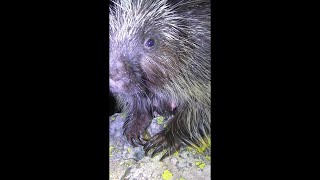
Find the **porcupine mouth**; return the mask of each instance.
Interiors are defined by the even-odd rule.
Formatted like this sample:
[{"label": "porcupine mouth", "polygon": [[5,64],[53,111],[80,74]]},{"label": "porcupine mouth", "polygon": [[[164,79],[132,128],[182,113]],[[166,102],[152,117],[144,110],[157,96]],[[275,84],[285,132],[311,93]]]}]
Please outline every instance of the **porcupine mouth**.
[{"label": "porcupine mouth", "polygon": [[111,93],[115,94],[119,94],[119,95],[123,94],[132,95],[136,94],[140,91],[131,83],[129,83],[123,80],[119,80],[117,81],[110,79],[109,80],[109,88],[111,92]]},{"label": "porcupine mouth", "polygon": [[127,93],[128,93],[130,88],[129,89],[127,84],[126,86],[126,83],[124,81],[120,80],[116,81],[111,79],[109,79],[109,87],[111,92],[116,94]]}]

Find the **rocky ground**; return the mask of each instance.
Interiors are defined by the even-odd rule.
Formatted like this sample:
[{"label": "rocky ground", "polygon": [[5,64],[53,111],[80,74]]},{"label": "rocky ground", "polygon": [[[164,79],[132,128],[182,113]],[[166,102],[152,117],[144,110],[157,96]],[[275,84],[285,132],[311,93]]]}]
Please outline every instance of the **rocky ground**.
[{"label": "rocky ground", "polygon": [[[211,162],[210,149],[208,148],[196,149],[188,147],[183,148],[177,153],[165,159],[161,163],[159,160],[161,157],[161,153],[152,158],[149,156],[144,156],[144,152],[142,147],[133,147],[128,143],[122,134],[123,132],[122,126],[126,115],[117,113],[109,117],[110,125],[109,134],[110,132],[109,157],[109,180],[162,180],[160,179],[169,180],[207,180],[211,179],[210,171],[211,167]],[[161,116],[152,120],[152,123],[148,129],[149,133],[153,135],[163,129],[166,123]]]}]

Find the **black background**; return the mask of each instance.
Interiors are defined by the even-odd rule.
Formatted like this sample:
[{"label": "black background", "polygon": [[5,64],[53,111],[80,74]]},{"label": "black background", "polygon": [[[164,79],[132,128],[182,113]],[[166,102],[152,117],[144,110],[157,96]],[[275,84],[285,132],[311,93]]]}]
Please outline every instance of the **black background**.
[{"label": "black background", "polygon": [[[2,118],[4,131],[3,149],[8,151],[3,155],[9,160],[5,162],[5,166],[13,169],[9,174],[12,179],[19,176],[35,179],[108,179],[108,117],[110,113],[111,100],[107,92],[108,40],[107,20],[108,16],[108,3],[104,1],[80,1],[15,2],[4,7],[9,7],[9,11],[5,13],[2,27],[5,31],[3,41],[5,45],[3,63],[3,111],[7,114]],[[296,73],[301,71],[293,59],[301,54],[292,48],[297,41],[296,35],[293,35],[291,25],[296,25],[298,19],[288,14],[291,8],[286,5],[257,2],[240,2],[234,3],[214,1],[213,14],[213,44],[215,48],[215,54],[213,58],[213,80],[214,100],[212,176],[218,179],[255,179],[280,177],[284,178],[291,174],[298,155],[297,147],[303,144],[298,135],[295,120],[302,114],[297,89],[304,86]],[[296,176],[299,171],[294,171]]]}]

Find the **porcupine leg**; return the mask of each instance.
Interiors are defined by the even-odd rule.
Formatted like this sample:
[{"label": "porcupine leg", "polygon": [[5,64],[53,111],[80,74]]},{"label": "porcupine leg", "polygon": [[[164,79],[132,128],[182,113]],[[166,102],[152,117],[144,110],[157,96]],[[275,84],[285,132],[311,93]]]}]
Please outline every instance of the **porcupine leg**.
[{"label": "porcupine leg", "polygon": [[126,138],[131,145],[135,147],[137,146],[137,144],[141,145],[145,144],[142,141],[143,135],[147,127],[150,125],[152,118],[151,114],[148,108],[146,108],[148,105],[146,100],[142,97],[135,99],[132,101],[126,121],[123,126],[124,130],[124,134]]}]

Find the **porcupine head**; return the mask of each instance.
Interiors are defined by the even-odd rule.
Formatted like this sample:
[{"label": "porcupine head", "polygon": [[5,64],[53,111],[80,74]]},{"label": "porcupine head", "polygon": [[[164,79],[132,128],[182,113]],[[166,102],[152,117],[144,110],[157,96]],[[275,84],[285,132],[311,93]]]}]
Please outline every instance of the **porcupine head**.
[{"label": "porcupine head", "polygon": [[[199,145],[210,133],[210,101],[211,68],[210,64],[211,58],[211,48],[210,1],[202,0],[184,0],[172,2],[167,0],[152,1],[148,0],[121,0],[113,2],[109,15],[109,85],[111,93],[117,98],[118,104],[127,117],[124,127],[124,134],[129,142],[133,145],[139,144],[144,145],[146,152],[153,148],[157,151],[165,150],[169,153],[179,149],[181,145]],[[141,139],[144,130],[149,126],[153,111],[166,116],[173,113],[173,117],[163,131],[151,138],[148,142],[144,143]]]}]

